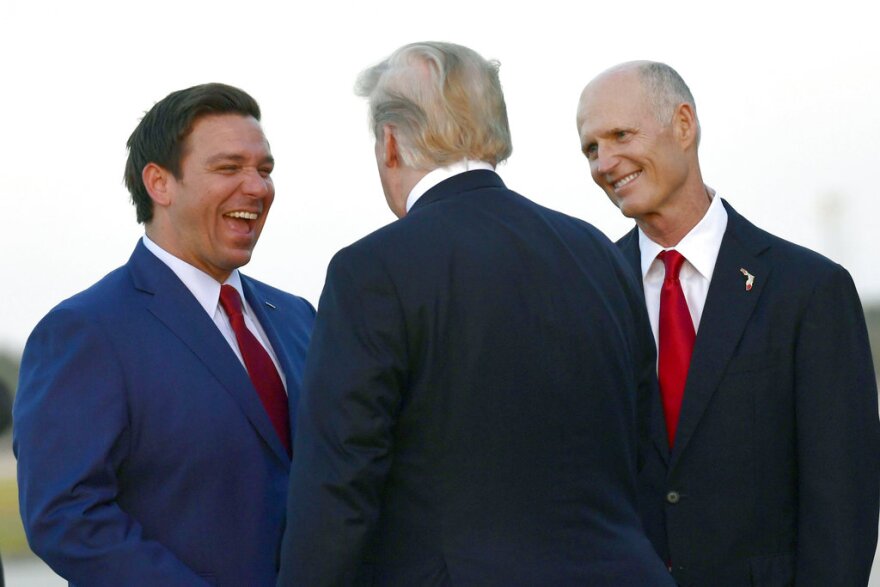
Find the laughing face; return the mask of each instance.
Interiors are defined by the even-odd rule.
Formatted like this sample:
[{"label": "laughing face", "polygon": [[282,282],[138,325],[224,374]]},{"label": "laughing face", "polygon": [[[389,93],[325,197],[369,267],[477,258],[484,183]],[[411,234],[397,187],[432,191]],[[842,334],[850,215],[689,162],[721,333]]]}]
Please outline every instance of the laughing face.
[{"label": "laughing face", "polygon": [[247,264],[259,237],[274,198],[274,187],[271,177],[273,160],[270,149],[259,122],[252,117],[235,114],[221,114],[202,117],[195,122],[184,146],[180,177],[175,179],[169,172],[165,177],[164,200],[158,203],[153,230],[161,237],[157,242],[172,254],[223,282],[233,270]]},{"label": "laughing face", "polygon": [[632,70],[607,72],[589,84],[583,91],[578,110],[577,122],[583,151],[589,161],[592,177],[625,216],[641,220],[672,210],[680,199],[689,173],[689,159],[683,144],[676,137],[674,118],[665,124],[660,122],[636,72]]}]

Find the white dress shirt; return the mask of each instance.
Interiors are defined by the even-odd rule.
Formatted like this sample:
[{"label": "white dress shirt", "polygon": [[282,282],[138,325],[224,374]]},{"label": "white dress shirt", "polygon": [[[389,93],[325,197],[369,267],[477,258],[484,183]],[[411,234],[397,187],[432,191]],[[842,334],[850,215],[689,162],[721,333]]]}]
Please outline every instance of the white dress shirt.
[{"label": "white dress shirt", "polygon": [[[707,212],[697,225],[673,248],[685,257],[679,276],[685,298],[693,321],[695,332],[698,331],[709,287],[727,223],[728,216],[720,198],[710,191],[712,200]],[[639,244],[641,255],[641,264],[646,304],[655,341],[659,349],[659,318],[660,294],[665,275],[665,264],[656,257],[664,248],[650,239],[643,231],[639,229]]]},{"label": "white dress shirt", "polygon": [[413,188],[408,196],[406,203],[406,211],[409,212],[411,208],[420,197],[430,189],[446,179],[467,171],[480,169],[487,170],[495,170],[491,164],[481,161],[463,159],[448,166],[435,169],[426,174]]},{"label": "white dress shirt", "polygon": [[[172,270],[196,299],[216,325],[244,367],[244,361],[229,319],[219,302],[221,284],[208,274],[167,252],[144,234],[143,242],[147,249]],[[241,298],[243,315],[246,326],[267,351],[275,366],[286,390],[286,377],[264,331],[254,315],[243,292],[239,270],[234,270],[224,283],[236,288]]]}]

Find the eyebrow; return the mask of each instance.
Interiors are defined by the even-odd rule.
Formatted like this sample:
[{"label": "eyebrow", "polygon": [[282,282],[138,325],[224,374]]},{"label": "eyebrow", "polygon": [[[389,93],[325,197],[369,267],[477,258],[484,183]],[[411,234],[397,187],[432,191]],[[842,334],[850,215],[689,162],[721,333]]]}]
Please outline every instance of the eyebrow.
[{"label": "eyebrow", "polygon": [[620,132],[635,132],[636,128],[631,126],[625,126],[619,125],[593,133],[591,140],[582,143],[582,149],[589,145],[597,143],[598,139],[610,137]]}]

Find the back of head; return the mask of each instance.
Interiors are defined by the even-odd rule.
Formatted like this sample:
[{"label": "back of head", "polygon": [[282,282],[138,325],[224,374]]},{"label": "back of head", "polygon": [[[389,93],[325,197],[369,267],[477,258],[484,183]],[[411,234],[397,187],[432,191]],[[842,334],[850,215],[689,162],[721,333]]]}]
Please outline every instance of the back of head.
[{"label": "back of head", "polygon": [[219,83],[208,83],[173,92],[157,103],[146,113],[127,141],[129,153],[125,169],[124,180],[136,209],[138,223],[149,223],[153,216],[153,203],[142,181],[142,171],[147,164],[154,163],[170,171],[176,178],[180,178],[181,163],[183,158],[185,141],[197,120],[203,116],[232,113],[252,117],[259,121],[261,115],[259,105],[249,94],[235,87]]},{"label": "back of head", "polygon": [[406,45],[378,64],[364,71],[358,79],[356,94],[369,99],[371,124],[376,137],[381,137],[383,126],[394,127],[404,165],[418,169],[433,169],[464,159],[480,160],[496,165],[510,156],[512,149],[505,103],[498,74],[499,64],[495,61],[487,61],[471,49],[450,43],[426,42]]}]

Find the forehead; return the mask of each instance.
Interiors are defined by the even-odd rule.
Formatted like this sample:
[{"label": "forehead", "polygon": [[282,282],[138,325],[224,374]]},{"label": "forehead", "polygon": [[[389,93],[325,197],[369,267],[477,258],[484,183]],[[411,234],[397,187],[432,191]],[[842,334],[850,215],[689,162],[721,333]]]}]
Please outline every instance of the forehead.
[{"label": "forehead", "polygon": [[578,108],[577,121],[582,137],[586,135],[597,136],[617,130],[642,126],[646,120],[653,119],[653,114],[642,84],[635,71],[619,71],[602,74],[585,87],[582,93]]},{"label": "forehead", "polygon": [[202,116],[195,121],[189,134],[186,139],[186,153],[198,153],[209,155],[218,152],[228,152],[238,154],[254,154],[258,156],[267,156],[270,151],[269,146],[259,121],[250,116],[231,113]]}]

